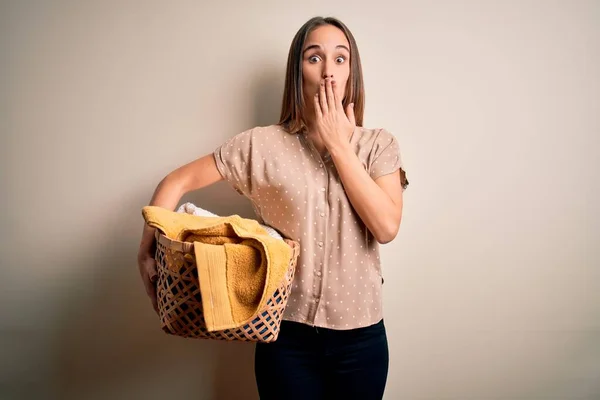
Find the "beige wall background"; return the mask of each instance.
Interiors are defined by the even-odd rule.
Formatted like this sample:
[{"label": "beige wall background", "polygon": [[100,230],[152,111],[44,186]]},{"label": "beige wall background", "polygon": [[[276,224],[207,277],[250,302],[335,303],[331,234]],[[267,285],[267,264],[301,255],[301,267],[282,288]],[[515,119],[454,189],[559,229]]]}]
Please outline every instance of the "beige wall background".
[{"label": "beige wall background", "polygon": [[[313,15],[334,15],[343,20],[355,34],[363,60],[367,98],[365,126],[387,128],[399,138],[411,186],[405,194],[405,214],[397,240],[382,247],[386,318],[392,355],[386,400],[591,400],[600,398],[600,216],[599,208],[600,126],[600,3],[596,1],[345,1],[261,2],[63,1],[3,1],[0,10],[0,56],[1,184],[0,397],[4,399],[256,399],[253,371],[253,344],[179,339],[162,334],[142,287],[135,260],[142,224],[141,211],[161,178],[175,167],[206,154],[228,138],[252,126],[276,123],[279,111],[287,52],[295,31]],[[223,182],[184,197],[217,213],[253,216],[250,204]]]}]

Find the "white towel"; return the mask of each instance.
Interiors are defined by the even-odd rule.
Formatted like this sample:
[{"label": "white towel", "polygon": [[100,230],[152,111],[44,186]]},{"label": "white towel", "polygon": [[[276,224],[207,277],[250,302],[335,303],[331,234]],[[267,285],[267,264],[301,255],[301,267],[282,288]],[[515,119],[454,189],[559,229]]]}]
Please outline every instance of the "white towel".
[{"label": "white towel", "polygon": [[[192,203],[188,202],[183,204],[178,208],[177,212],[181,213],[185,213],[193,215],[209,217],[217,217],[219,216],[209,211],[196,206]],[[260,224],[268,233],[272,237],[283,240],[283,237],[273,228],[264,224]]]}]

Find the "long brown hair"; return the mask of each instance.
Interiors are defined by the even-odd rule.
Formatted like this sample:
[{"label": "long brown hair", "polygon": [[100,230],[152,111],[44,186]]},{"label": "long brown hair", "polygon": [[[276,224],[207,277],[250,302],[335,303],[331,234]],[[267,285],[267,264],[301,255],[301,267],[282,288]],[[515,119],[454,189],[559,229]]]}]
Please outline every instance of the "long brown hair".
[{"label": "long brown hair", "polygon": [[357,44],[352,34],[345,24],[333,17],[314,17],[307,21],[296,34],[291,44],[288,55],[284,92],[279,123],[290,133],[295,134],[301,131],[306,125],[303,116],[305,108],[302,81],[302,52],[306,39],[312,30],[322,25],[332,25],[340,29],[345,35],[350,45],[350,72],[343,102],[344,110],[349,103],[354,103],[354,112],[357,126],[362,126],[363,122],[365,99],[362,69]]}]

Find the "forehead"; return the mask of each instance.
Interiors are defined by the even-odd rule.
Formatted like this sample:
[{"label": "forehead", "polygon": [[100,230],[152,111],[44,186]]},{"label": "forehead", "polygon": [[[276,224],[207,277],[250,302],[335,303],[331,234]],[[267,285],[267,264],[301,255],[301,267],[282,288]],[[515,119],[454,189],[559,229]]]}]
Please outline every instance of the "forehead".
[{"label": "forehead", "polygon": [[336,49],[334,48],[339,45],[344,45],[350,47],[349,43],[343,31],[336,27],[331,25],[324,25],[316,28],[310,32],[305,43],[305,47],[311,45],[318,44],[326,48]]}]

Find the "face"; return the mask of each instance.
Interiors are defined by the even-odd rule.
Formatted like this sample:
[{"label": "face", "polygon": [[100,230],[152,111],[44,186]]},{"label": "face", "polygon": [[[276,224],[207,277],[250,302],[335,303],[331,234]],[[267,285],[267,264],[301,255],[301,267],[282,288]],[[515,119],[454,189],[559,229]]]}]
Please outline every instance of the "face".
[{"label": "face", "polygon": [[308,36],[303,49],[302,67],[304,100],[308,109],[312,110],[314,102],[313,98],[319,90],[321,82],[327,77],[331,77],[336,83],[335,93],[338,98],[343,99],[350,72],[350,45],[343,31],[336,27],[331,25],[324,25],[313,30]]}]

